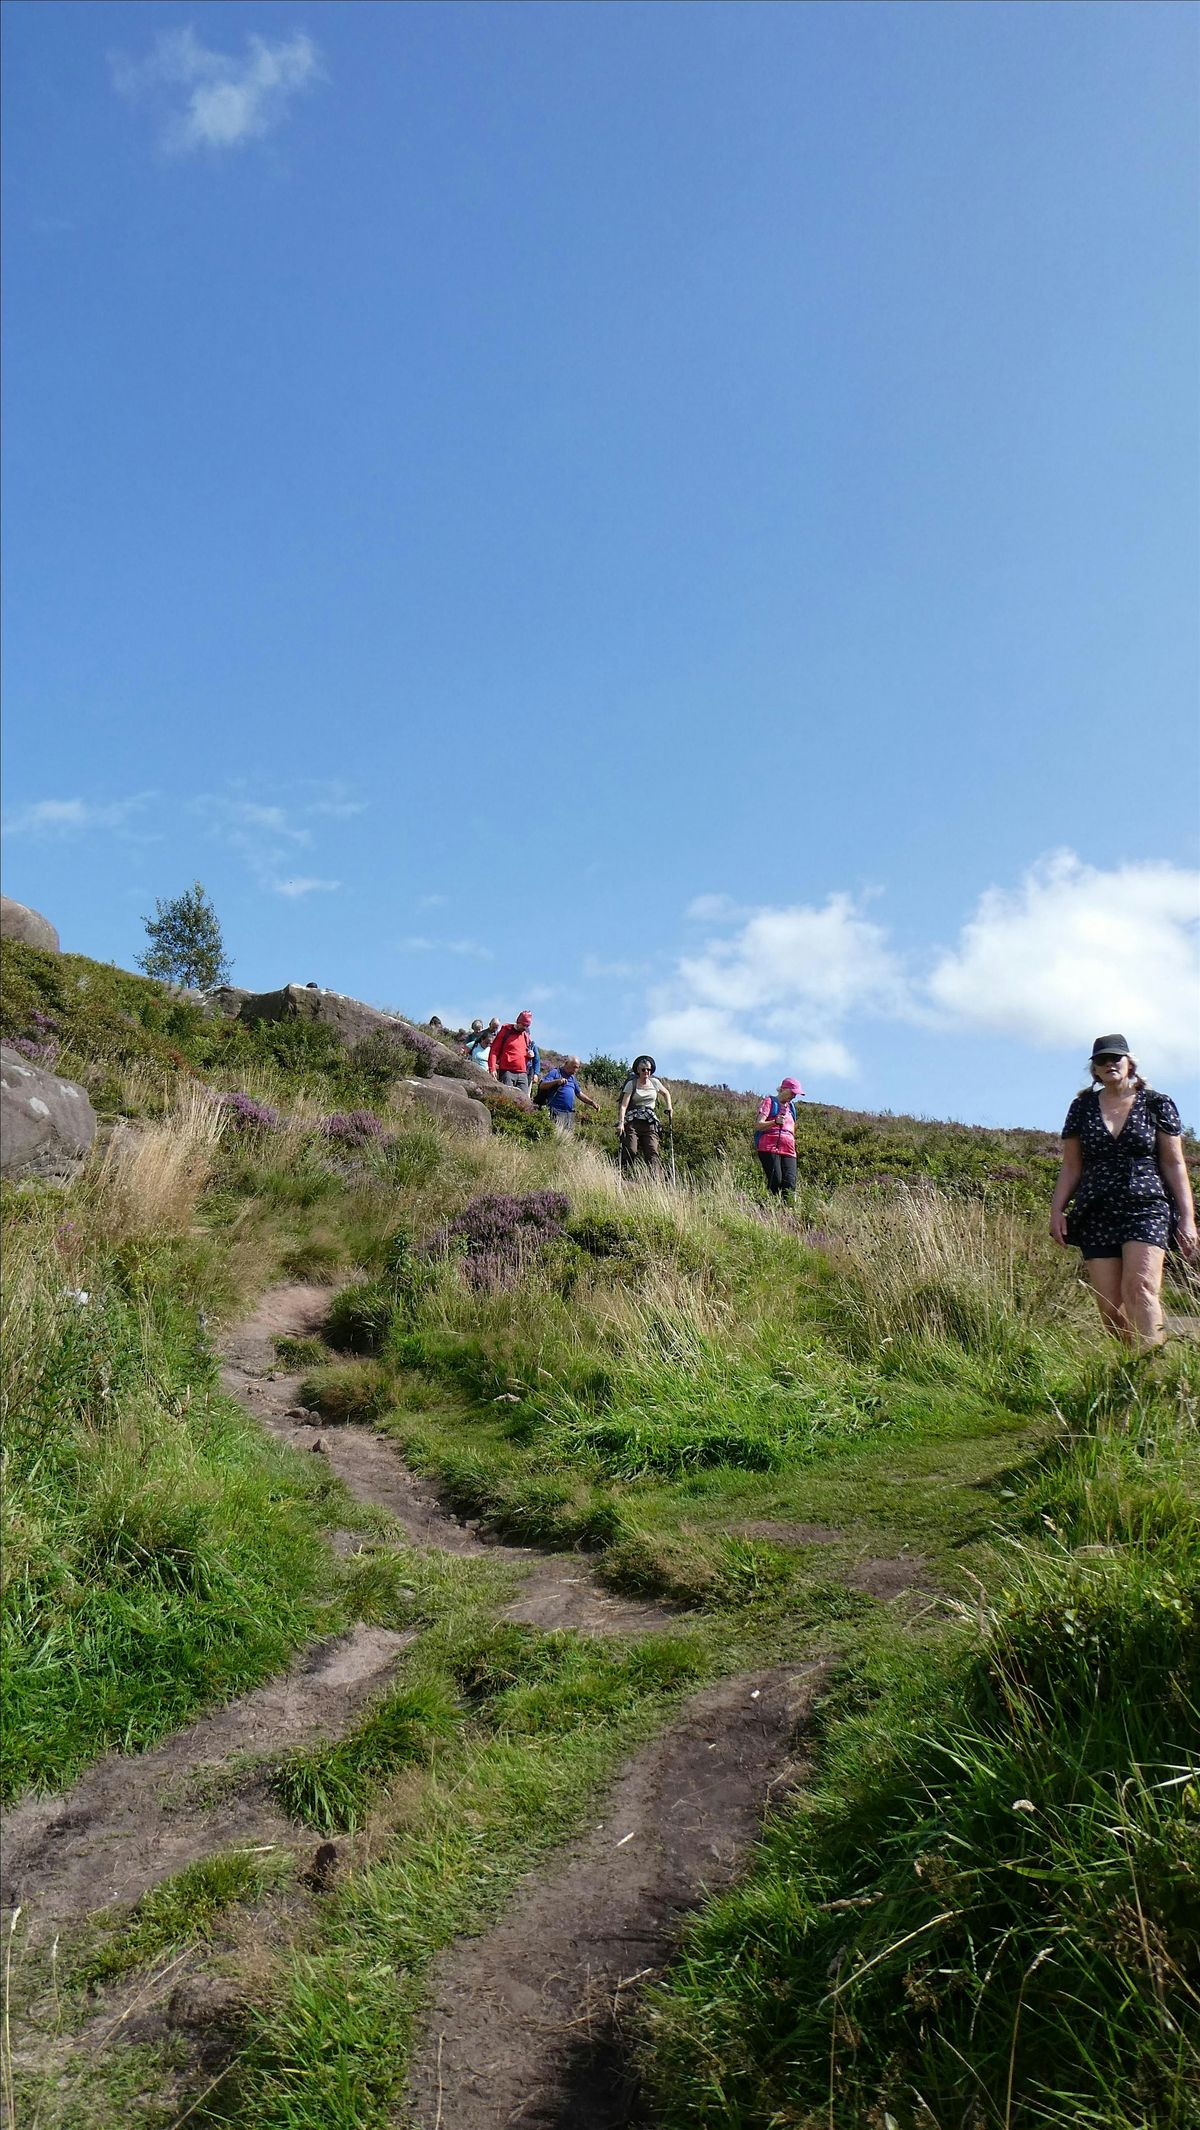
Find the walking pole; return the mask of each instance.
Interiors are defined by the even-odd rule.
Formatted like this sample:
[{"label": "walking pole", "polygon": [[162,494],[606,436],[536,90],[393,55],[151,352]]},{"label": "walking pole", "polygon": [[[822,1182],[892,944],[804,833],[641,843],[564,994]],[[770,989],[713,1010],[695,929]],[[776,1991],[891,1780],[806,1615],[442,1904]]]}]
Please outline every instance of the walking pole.
[{"label": "walking pole", "polygon": [[667,1120],[668,1128],[668,1155],[670,1176],[672,1187],[676,1186],[677,1182],[673,1137],[673,1113],[669,1111]]}]

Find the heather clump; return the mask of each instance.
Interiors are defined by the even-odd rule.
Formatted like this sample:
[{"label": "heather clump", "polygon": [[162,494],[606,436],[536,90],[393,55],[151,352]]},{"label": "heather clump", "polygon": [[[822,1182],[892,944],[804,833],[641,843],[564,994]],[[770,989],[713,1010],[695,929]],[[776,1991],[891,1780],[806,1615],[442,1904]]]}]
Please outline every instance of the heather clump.
[{"label": "heather clump", "polygon": [[523,1194],[491,1193],[474,1198],[458,1216],[436,1232],[425,1247],[428,1255],[460,1253],[465,1275],[472,1286],[486,1288],[512,1285],[547,1245],[562,1238],[571,1205],[565,1194],[543,1190]]},{"label": "heather clump", "polygon": [[272,1132],[280,1130],[285,1122],[281,1113],[270,1105],[260,1102],[243,1091],[235,1091],[221,1095],[219,1099],[231,1123],[239,1130]]},{"label": "heather clump", "polygon": [[383,1123],[373,1112],[362,1108],[351,1111],[334,1113],[320,1119],[318,1129],[330,1141],[340,1145],[356,1147],[380,1140],[385,1136]]}]

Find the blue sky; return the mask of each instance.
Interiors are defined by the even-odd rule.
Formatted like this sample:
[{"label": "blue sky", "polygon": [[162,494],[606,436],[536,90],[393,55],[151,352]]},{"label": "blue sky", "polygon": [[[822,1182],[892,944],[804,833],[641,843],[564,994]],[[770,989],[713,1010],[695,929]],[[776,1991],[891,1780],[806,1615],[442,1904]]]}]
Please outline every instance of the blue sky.
[{"label": "blue sky", "polygon": [[5,10],[6,891],[50,914],[70,948],[131,965],[153,899],[205,882],[244,984],[308,980],[444,1019],[531,1006],[548,1041],[621,1053],[649,1043],[663,1068],[758,1087],[796,1069],[815,1098],[980,1121],[1056,1125],[1095,1033],[1119,1027],[1197,1122],[1198,314],[1198,11],[1172,4],[574,4],[8,4]]}]

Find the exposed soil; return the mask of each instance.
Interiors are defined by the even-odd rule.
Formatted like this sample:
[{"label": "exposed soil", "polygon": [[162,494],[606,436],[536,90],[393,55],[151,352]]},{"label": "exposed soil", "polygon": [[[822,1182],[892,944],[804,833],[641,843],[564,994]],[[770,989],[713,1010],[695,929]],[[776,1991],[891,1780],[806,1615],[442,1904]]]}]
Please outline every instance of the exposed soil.
[{"label": "exposed soil", "polygon": [[493,1930],[452,1950],[436,1968],[426,2026],[414,2065],[408,2102],[413,2130],[495,2130],[518,2123],[525,2130],[620,2130],[639,2121],[636,2087],[621,2039],[621,2006],[668,1960],[686,1912],[730,1882],[759,1828],[765,1807],[795,1783],[803,1769],[803,1725],[823,1682],[821,1666],[729,1678],[695,1697],[668,1731],[629,1762],[603,1804],[604,1820],[526,1887]]},{"label": "exposed soil", "polygon": [[759,1519],[738,1524],[734,1528],[736,1535],[752,1539],[763,1539],[786,1548],[813,1545],[827,1545],[841,1543],[846,1535],[836,1528],[815,1524],[778,1521],[769,1519]]},{"label": "exposed soil", "polygon": [[303,1373],[289,1373],[276,1366],[274,1340],[281,1335],[306,1336],[319,1332],[329,1307],[330,1289],[308,1284],[295,1284],[271,1289],[253,1316],[224,1341],[223,1387],[277,1437],[295,1448],[310,1449],[319,1441],[331,1469],[358,1501],[387,1509],[414,1546],[461,1555],[488,1555],[524,1570],[524,1586],[502,1614],[507,1620],[544,1629],[571,1629],[587,1633],[645,1633],[667,1628],[678,1615],[661,1604],[622,1597],[600,1587],[579,1555],[545,1553],[490,1541],[475,1523],[458,1519],[441,1504],[434,1486],[408,1470],[398,1450],[370,1428],[354,1423],[332,1423],[305,1412],[297,1403]]},{"label": "exposed soil", "polygon": [[226,1769],[232,1755],[278,1758],[279,1751],[339,1733],[385,1679],[411,1636],[360,1624],[348,1634],[308,1652],[286,1675],[214,1712],[152,1751],[136,1755],[107,1754],[62,1795],[25,1800],[6,1817],[3,1896],[5,1906],[21,1905],[30,1920],[46,1927],[84,1916],[114,1903],[132,1903],[153,1884],[205,1856],[234,1846],[291,1842],[296,1831],[273,1803],[261,1769],[206,1796],[205,1777]]}]

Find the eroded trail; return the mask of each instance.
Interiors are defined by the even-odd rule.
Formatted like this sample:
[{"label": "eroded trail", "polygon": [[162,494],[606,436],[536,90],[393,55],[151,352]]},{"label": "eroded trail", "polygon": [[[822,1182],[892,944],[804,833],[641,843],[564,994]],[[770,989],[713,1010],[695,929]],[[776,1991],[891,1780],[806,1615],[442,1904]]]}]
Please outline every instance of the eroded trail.
[{"label": "eroded trail", "polygon": [[22,1907],[28,1920],[55,1926],[116,1903],[133,1902],[152,1885],[202,1858],[232,1846],[287,1842],[296,1832],[273,1804],[265,1775],[252,1773],[214,1790],[214,1781],[238,1754],[277,1757],[279,1751],[337,1734],[381,1686],[412,1636],[360,1625],[348,1634],[308,1652],[285,1676],[205,1716],[155,1749],[138,1755],[107,1754],[62,1795],[28,1800],[5,1817],[3,1905]]},{"label": "eroded trail", "polygon": [[792,1786],[803,1768],[803,1726],[822,1683],[821,1666],[729,1678],[690,1700],[671,1728],[629,1762],[604,1802],[602,1821],[519,1896],[493,1930],[450,1951],[435,1974],[426,2028],[410,2082],[410,2122],[419,2130],[495,2130],[517,2123],[525,2130],[618,2130],[637,2121],[637,2097],[621,2042],[622,2003],[666,1963],[686,1912],[731,1881],[758,1830],[766,1803]]},{"label": "eroded trail", "polygon": [[275,1341],[279,1336],[306,1336],[320,1331],[331,1301],[329,1288],[299,1283],[271,1289],[253,1315],[223,1342],[222,1386],[278,1438],[294,1447],[310,1451],[318,1440],[331,1468],[357,1501],[386,1509],[413,1545],[458,1555],[484,1555],[510,1564],[522,1574],[522,1590],[502,1614],[507,1620],[543,1629],[572,1629],[587,1633],[642,1634],[668,1627],[676,1616],[664,1607],[604,1590],[579,1556],[549,1553],[488,1541],[475,1525],[456,1518],[443,1507],[433,1487],[408,1469],[399,1451],[366,1425],[321,1422],[297,1402],[303,1377],[276,1366]]},{"label": "eroded trail", "polygon": [[[735,1877],[771,1799],[786,1792],[803,1768],[803,1726],[823,1680],[816,1665],[729,1678],[690,1699],[662,1734],[628,1761],[597,1811],[599,1823],[548,1863],[487,1934],[451,1949],[434,1969],[430,2013],[411,2082],[408,2119],[421,2130],[483,2130],[509,2123],[559,2130],[612,2130],[637,2120],[621,2039],[621,2009],[671,1955],[684,1914]],[[300,1834],[273,1802],[269,1770],[284,1749],[338,1736],[388,1679],[412,1635],[363,1626],[305,1653],[285,1676],[204,1717],[148,1754],[106,1756],[61,1797],[25,1802],[8,1817],[4,1898],[22,1908],[33,1941],[113,1904],[125,1904],[197,1860],[237,1845],[296,1846]],[[328,1288],[297,1284],[276,1288],[223,1343],[222,1385],[263,1427],[288,1444],[311,1450],[318,1437],[333,1471],[357,1500],[387,1510],[408,1545],[501,1560],[519,1573],[521,1587],[503,1617],[540,1628],[632,1635],[669,1628],[678,1614],[604,1591],[582,1558],[490,1543],[478,1528],[453,1517],[384,1437],[365,1427],[319,1422],[297,1402],[302,1377],[277,1366],[275,1340],[319,1332],[331,1300]]]},{"label": "eroded trail", "polygon": [[[21,1906],[29,1923],[52,1929],[113,1904],[133,1902],[152,1885],[207,1856],[232,1846],[295,1841],[296,1831],[275,1806],[264,1767],[289,1748],[338,1737],[372,1695],[382,1689],[412,1635],[359,1625],[348,1634],[308,1650],[284,1676],[207,1715],[151,1752],[106,1755],[58,1797],[28,1799],[6,1815],[2,1889],[4,1907]],[[319,1433],[331,1466],[358,1500],[386,1509],[412,1544],[460,1554],[485,1554],[508,1561],[522,1572],[522,1588],[504,1615],[515,1622],[595,1633],[636,1633],[666,1627],[673,1616],[666,1609],[606,1593],[577,1559],[491,1545],[441,1507],[432,1489],[408,1470],[398,1452],[364,1426],[320,1427],[295,1402],[302,1377],[276,1368],[274,1340],[319,1331],[329,1306],[330,1289],[295,1283],[271,1290],[253,1315],[223,1340],[222,1386],[274,1435],[309,1449]],[[241,1754],[261,1765],[236,1772]]]}]

